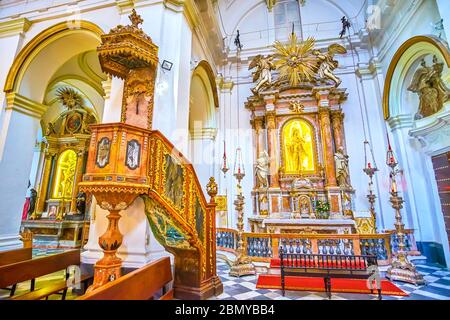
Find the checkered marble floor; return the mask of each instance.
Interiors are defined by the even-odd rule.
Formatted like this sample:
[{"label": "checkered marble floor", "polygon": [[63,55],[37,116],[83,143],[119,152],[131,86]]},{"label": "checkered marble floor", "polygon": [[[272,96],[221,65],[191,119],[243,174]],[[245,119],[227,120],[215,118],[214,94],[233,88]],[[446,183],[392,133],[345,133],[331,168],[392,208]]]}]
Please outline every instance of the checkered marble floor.
[{"label": "checkered marble floor", "polygon": [[[239,278],[228,276],[229,266],[224,262],[218,259],[217,266],[218,273],[224,286],[224,293],[212,299],[217,300],[321,300],[328,299],[324,292],[286,291],[285,297],[281,296],[281,290],[260,289],[256,289],[257,276],[247,276]],[[417,270],[424,275],[425,280],[428,281],[426,285],[417,287],[413,285],[399,282],[394,283],[410,296],[405,297],[389,296],[383,296],[383,300],[450,300],[450,270],[431,264],[422,264],[417,266]],[[377,300],[377,296],[373,295],[338,293],[332,293],[332,300]]]}]

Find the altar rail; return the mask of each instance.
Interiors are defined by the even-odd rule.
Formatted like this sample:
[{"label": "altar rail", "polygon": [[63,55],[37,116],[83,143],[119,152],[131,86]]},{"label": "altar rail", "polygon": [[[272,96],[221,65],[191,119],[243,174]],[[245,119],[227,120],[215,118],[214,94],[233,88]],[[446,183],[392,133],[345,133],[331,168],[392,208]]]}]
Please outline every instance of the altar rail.
[{"label": "altar rail", "polygon": [[[311,234],[279,234],[257,233],[243,233],[244,247],[248,256],[255,262],[269,262],[271,258],[278,256],[278,248],[283,245],[285,252],[292,253],[315,254],[354,255],[376,255],[378,260],[379,265],[386,265],[391,262],[392,254],[397,251],[398,243],[398,239],[393,231],[386,231],[388,232],[377,234],[351,234],[347,235],[335,234],[331,235]],[[216,238],[217,242],[217,249],[220,250],[234,253],[237,249],[238,237],[237,231],[233,229],[217,228]],[[406,230],[406,245],[410,255],[419,255],[415,242],[413,230]]]}]

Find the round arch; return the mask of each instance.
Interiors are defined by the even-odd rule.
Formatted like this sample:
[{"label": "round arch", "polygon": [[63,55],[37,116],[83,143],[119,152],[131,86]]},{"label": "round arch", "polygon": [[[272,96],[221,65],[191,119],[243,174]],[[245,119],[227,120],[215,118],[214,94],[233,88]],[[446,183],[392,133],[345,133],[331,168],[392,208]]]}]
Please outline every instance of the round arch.
[{"label": "round arch", "polygon": [[[93,23],[88,21],[78,21],[76,30],[70,25],[65,22],[61,22],[46,29],[29,41],[19,53],[13,63],[7,76],[4,88],[5,93],[17,93],[30,99],[39,102],[43,101],[43,97],[49,81],[58,67],[71,58],[83,52],[94,49],[100,44],[101,36],[104,32],[100,27]],[[65,50],[55,50],[59,46]],[[61,47],[63,40],[65,44]],[[31,82],[34,86],[29,86]]]},{"label": "round arch", "polygon": [[189,123],[190,130],[192,130],[192,121],[201,121],[203,128],[216,128],[217,126],[215,119],[215,109],[219,107],[218,96],[214,73],[208,61],[202,60],[193,71],[191,79],[190,98]]},{"label": "round arch", "polygon": [[403,84],[401,80],[406,76],[406,74],[415,61],[427,54],[436,54],[445,60],[447,67],[450,67],[450,54],[444,42],[440,39],[431,35],[414,36],[403,43],[394,55],[388,69],[384,86],[383,95],[383,109],[384,119],[387,120],[392,116],[394,110],[398,111],[400,107],[400,100],[399,90]]}]

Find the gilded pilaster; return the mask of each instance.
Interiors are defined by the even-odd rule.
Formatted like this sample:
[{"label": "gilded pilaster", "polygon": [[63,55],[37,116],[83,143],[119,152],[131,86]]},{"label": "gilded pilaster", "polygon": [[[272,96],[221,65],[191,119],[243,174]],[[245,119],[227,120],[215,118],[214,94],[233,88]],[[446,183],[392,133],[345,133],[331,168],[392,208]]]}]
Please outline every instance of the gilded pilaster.
[{"label": "gilded pilaster", "polygon": [[46,152],[45,156],[44,163],[43,177],[41,181],[41,184],[39,192],[39,196],[37,201],[36,212],[40,213],[44,212],[45,208],[46,194],[47,196],[49,186],[49,182],[54,154]]},{"label": "gilded pilaster", "polygon": [[74,186],[72,192],[72,196],[70,210],[71,213],[75,213],[77,212],[76,203],[78,191],[78,185],[82,180],[83,171],[83,167],[85,152],[84,150],[77,152],[77,160],[74,179]]}]

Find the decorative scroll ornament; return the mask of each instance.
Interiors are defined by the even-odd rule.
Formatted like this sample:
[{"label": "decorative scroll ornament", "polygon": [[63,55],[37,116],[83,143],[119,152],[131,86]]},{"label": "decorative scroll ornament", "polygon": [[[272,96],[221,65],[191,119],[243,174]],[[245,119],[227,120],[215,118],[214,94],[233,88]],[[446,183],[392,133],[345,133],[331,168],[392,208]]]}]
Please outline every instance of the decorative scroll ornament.
[{"label": "decorative scroll ornament", "polygon": [[289,102],[290,106],[289,109],[294,112],[297,113],[302,113],[305,107],[300,101],[291,101]]}]

